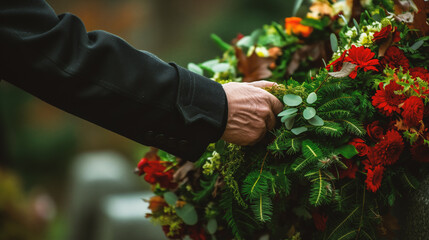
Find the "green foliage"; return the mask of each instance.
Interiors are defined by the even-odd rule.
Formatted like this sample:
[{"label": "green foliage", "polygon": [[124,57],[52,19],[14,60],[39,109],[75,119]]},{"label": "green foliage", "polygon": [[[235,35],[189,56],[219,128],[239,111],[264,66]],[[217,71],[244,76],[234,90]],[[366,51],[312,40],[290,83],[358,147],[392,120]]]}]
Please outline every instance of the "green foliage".
[{"label": "green foliage", "polygon": [[259,197],[253,200],[252,199],[251,209],[257,220],[261,222],[269,222],[271,221],[271,217],[273,213],[273,209],[272,202],[269,196],[263,194],[259,194]]},{"label": "green foliage", "polygon": [[270,185],[273,178],[272,174],[269,172],[264,170],[260,172],[256,170],[249,173],[243,182],[242,188],[242,192],[245,197],[249,200],[253,200],[259,198],[260,195],[268,195],[269,193],[269,185]]},{"label": "green foliage", "polygon": [[327,136],[331,137],[336,138],[342,137],[345,131],[344,127],[340,124],[336,122],[326,121],[325,122],[324,126],[316,127],[315,129],[315,133],[322,136]]},{"label": "green foliage", "polygon": [[320,206],[320,205],[329,203],[332,199],[331,197],[334,195],[333,188],[324,175],[320,169],[316,174],[312,174],[313,177],[311,181],[312,182],[310,190],[310,195],[309,200],[312,205],[316,206]]},{"label": "green foliage", "polygon": [[227,223],[235,239],[243,239],[243,240],[251,238],[254,232],[260,228],[260,225],[250,213],[246,210],[244,210],[234,202],[234,197],[232,192],[227,190],[222,193],[222,197],[220,201],[219,205],[222,210],[223,218]]},{"label": "green foliage", "polygon": [[201,191],[195,192],[193,194],[193,201],[198,202],[200,202],[206,199],[210,196],[213,191],[216,181],[218,177],[218,174],[213,174],[207,180],[201,179],[200,181]]}]

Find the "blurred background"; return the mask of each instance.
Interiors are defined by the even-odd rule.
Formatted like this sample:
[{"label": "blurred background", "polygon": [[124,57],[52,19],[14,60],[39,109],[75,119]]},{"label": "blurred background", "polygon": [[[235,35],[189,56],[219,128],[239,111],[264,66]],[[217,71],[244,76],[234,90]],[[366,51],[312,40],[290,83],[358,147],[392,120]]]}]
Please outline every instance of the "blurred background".
[{"label": "blurred background", "polygon": [[[150,198],[149,187],[144,181],[133,174],[133,168],[146,151],[146,147],[59,110],[49,105],[2,80],[0,86],[0,239],[80,239],[125,239],[155,239],[162,239],[163,234],[160,228],[153,228],[144,217],[147,212],[147,203],[141,200]],[[173,61],[185,67],[188,62],[201,62],[223,54],[210,39],[210,34],[215,33],[228,42],[240,33],[247,35],[253,30],[273,21],[283,23],[285,17],[290,17],[295,0],[236,0],[232,1],[222,0],[162,0],[47,0],[57,13],[70,12],[80,17],[85,24],[88,31],[100,29],[108,31],[121,37],[137,48],[149,51],[166,61]]]}]

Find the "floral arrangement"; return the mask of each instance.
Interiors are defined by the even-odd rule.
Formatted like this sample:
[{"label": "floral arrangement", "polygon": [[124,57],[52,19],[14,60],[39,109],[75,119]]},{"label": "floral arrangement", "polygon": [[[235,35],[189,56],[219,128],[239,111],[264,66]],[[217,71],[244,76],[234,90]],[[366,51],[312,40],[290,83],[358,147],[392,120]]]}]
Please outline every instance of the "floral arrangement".
[{"label": "floral arrangement", "polygon": [[[423,27],[426,22],[425,12],[412,3],[399,5],[389,1],[336,1],[316,0],[305,18],[287,17],[284,25],[273,22],[247,36],[240,35],[229,44],[213,34],[212,39],[225,51],[222,57],[199,64],[188,64],[189,69],[221,83],[232,81],[248,82],[266,78],[280,84],[267,90],[284,102],[284,109],[278,116],[278,126],[255,146],[243,147],[219,141],[209,146],[205,154],[195,163],[188,162],[153,148],[139,163],[136,172],[152,185],[155,196],[148,201],[152,214],[148,215],[154,223],[162,226],[167,236],[172,239],[256,239],[267,234],[273,239],[388,239],[397,234],[399,227],[391,211],[399,198],[418,188],[419,178],[429,170],[429,98],[429,58],[427,30]],[[416,1],[420,5],[425,3]]]}]

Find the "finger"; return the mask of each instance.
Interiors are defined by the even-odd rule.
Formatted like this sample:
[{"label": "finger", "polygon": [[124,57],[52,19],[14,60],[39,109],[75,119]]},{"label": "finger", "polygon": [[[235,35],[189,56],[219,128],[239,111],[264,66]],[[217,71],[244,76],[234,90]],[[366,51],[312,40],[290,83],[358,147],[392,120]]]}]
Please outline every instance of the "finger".
[{"label": "finger", "polygon": [[261,88],[272,87],[278,85],[277,83],[264,80],[260,80],[262,81],[256,81],[248,83],[249,84],[253,86]]},{"label": "finger", "polygon": [[269,93],[268,94],[268,100],[271,106],[271,108],[274,114],[276,115],[282,111],[284,106],[283,105],[280,101],[279,99],[278,99],[273,95]]},{"label": "finger", "polygon": [[272,130],[275,126],[276,122],[276,118],[273,112],[271,111],[270,111],[266,119],[266,126],[268,131]]}]

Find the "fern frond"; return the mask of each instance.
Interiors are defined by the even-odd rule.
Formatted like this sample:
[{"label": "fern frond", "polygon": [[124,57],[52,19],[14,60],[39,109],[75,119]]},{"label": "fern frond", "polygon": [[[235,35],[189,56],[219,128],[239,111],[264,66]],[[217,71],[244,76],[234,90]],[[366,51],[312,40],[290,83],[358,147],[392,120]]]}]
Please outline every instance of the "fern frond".
[{"label": "fern frond", "polygon": [[345,130],[343,126],[340,124],[336,122],[329,121],[325,121],[325,123],[323,126],[317,127],[315,129],[316,134],[329,137],[338,138],[343,136]]},{"label": "fern frond", "polygon": [[226,191],[222,193],[222,197],[219,205],[223,212],[224,213],[223,218],[227,223],[235,239],[243,240],[248,239],[251,237],[255,230],[260,228],[259,224],[249,212],[244,210],[234,203],[234,199],[233,195],[230,191]]},{"label": "fern frond", "polygon": [[339,231],[347,227],[345,226],[352,221],[358,214],[358,210],[361,208],[358,206],[352,210],[339,224],[335,227],[327,238],[327,240],[335,240],[339,238],[336,236]]},{"label": "fern frond", "polygon": [[351,96],[344,94],[341,95],[341,96],[331,99],[328,100],[320,106],[317,110],[317,112],[321,112],[334,110],[339,109],[347,109],[355,104],[355,99]]},{"label": "fern frond", "polygon": [[287,165],[286,165],[281,168],[276,168],[276,170],[275,183],[279,190],[279,192],[284,193],[285,196],[289,195],[291,187],[291,183],[292,184],[290,180],[286,174],[288,167]]},{"label": "fern frond", "polygon": [[334,119],[341,119],[350,117],[351,113],[349,110],[339,109],[335,109],[333,110],[322,112],[318,112],[318,114],[321,118],[325,120]]},{"label": "fern frond", "polygon": [[271,221],[271,217],[273,213],[272,211],[273,209],[272,202],[269,196],[261,194],[260,193],[259,198],[255,199],[251,205],[251,208],[254,214],[258,221],[263,222],[269,222]]},{"label": "fern frond", "polygon": [[249,200],[259,198],[260,193],[261,194],[268,194],[269,190],[269,182],[273,177],[271,173],[266,171],[262,171],[262,172],[255,170],[257,171],[254,171],[250,172],[243,182],[242,188],[242,192],[245,197]]},{"label": "fern frond", "polygon": [[362,124],[352,119],[340,119],[342,120],[338,120],[341,122],[348,133],[361,137],[365,136],[366,132],[366,131]]},{"label": "fern frond", "polygon": [[202,189],[201,191],[195,192],[192,194],[194,195],[193,199],[195,202],[199,202],[205,199],[209,196],[210,196],[214,188],[214,186],[218,177],[218,174],[217,174],[210,176],[210,179],[206,180],[202,180],[200,181],[200,185]]},{"label": "fern frond", "polygon": [[332,188],[329,182],[327,182],[320,169],[315,176],[316,177],[312,179],[312,183],[310,192],[310,196],[309,200],[312,205],[317,206],[330,202],[332,194],[329,191],[329,189],[333,189]]},{"label": "fern frond", "polygon": [[317,158],[315,159],[321,158],[323,153],[322,151],[317,144],[308,139],[304,141],[303,141],[301,146],[301,150],[304,157],[307,158]]}]

